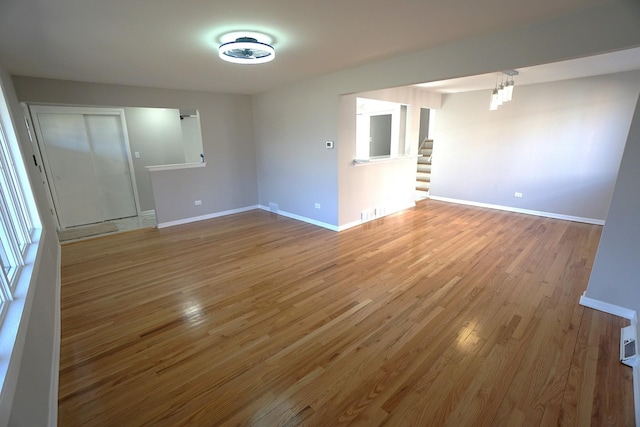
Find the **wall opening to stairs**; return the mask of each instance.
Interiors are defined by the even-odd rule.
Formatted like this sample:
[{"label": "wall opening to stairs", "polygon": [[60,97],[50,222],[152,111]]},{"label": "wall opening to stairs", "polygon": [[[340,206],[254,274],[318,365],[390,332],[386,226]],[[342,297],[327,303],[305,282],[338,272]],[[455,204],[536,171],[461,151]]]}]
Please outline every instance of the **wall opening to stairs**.
[{"label": "wall opening to stairs", "polygon": [[421,108],[420,113],[420,118],[419,141],[416,178],[416,200],[421,200],[429,197],[429,193],[431,180],[431,166],[433,158],[433,140],[431,136],[432,123],[435,116],[435,111],[427,108]]}]

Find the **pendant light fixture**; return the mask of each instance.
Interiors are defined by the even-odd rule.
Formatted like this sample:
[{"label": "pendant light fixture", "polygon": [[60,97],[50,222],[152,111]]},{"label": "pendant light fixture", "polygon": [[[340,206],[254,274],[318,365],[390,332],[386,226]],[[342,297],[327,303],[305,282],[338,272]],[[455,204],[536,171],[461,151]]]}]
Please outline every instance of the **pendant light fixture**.
[{"label": "pendant light fixture", "polygon": [[249,32],[236,32],[225,34],[221,39],[222,43],[219,47],[219,57],[224,60],[229,62],[241,64],[259,64],[272,61],[275,57],[275,50],[271,44],[271,38],[261,33]]},{"label": "pendant light fixture", "polygon": [[[498,83],[498,74],[496,78],[496,85],[492,92],[490,100],[490,111],[495,111],[501,104],[512,101],[514,85],[514,77],[520,73],[515,70],[507,70],[502,72],[502,80],[499,86]],[[505,76],[507,76],[505,83]]]}]

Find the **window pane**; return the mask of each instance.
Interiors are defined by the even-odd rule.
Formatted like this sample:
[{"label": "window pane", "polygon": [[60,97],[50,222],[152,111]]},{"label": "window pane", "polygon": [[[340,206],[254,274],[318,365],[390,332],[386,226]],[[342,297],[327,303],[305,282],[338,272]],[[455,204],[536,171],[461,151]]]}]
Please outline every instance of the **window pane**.
[{"label": "window pane", "polygon": [[11,269],[11,264],[4,248],[1,244],[0,246],[0,260],[4,274],[8,276]]},{"label": "window pane", "polygon": [[15,172],[15,168],[10,154],[8,148],[3,130],[0,128],[0,186],[6,211],[6,215],[5,219],[10,225],[10,227],[13,231],[12,235],[15,240],[13,243],[21,254],[25,251],[30,241],[31,224],[28,215],[26,215],[26,209],[22,192]]},{"label": "window pane", "polygon": [[2,263],[2,267],[3,273],[6,278],[9,285],[11,285],[16,274],[20,266],[21,254],[15,252],[15,247],[12,243],[10,229],[9,231],[5,225],[4,216],[4,209],[1,209],[3,204],[0,200],[0,259]]}]

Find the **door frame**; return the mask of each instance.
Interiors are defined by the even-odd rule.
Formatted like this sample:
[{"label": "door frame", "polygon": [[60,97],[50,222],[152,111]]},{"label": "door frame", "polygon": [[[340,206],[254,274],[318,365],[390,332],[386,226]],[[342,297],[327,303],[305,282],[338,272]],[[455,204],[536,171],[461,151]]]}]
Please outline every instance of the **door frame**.
[{"label": "door frame", "polygon": [[54,113],[107,115],[119,117],[122,129],[130,180],[132,188],[136,212],[139,217],[141,215],[141,211],[131,150],[125,116],[124,108],[93,107],[60,105],[53,105],[30,103],[26,103],[26,110],[29,114],[27,120],[31,125],[32,135],[34,147],[40,164],[41,174],[51,208],[51,209],[58,232],[64,230],[61,224],[55,202],[56,198],[56,194],[49,176],[50,170],[48,159],[46,153],[42,146],[40,129],[36,112]]}]

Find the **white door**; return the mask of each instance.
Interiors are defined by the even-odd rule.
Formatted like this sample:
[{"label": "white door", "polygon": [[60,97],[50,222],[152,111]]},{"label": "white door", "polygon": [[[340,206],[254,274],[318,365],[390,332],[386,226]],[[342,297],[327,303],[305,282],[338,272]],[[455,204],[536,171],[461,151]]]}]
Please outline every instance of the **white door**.
[{"label": "white door", "polygon": [[128,160],[128,150],[125,144],[122,126],[120,117],[109,115],[85,115],[85,121],[88,132],[93,154],[93,163],[105,220],[136,216],[137,212],[130,170]]},{"label": "white door", "polygon": [[92,113],[90,109],[82,108],[33,106],[32,110],[35,127],[58,220],[61,228],[94,223],[137,215],[135,195],[122,119],[118,112]]}]

